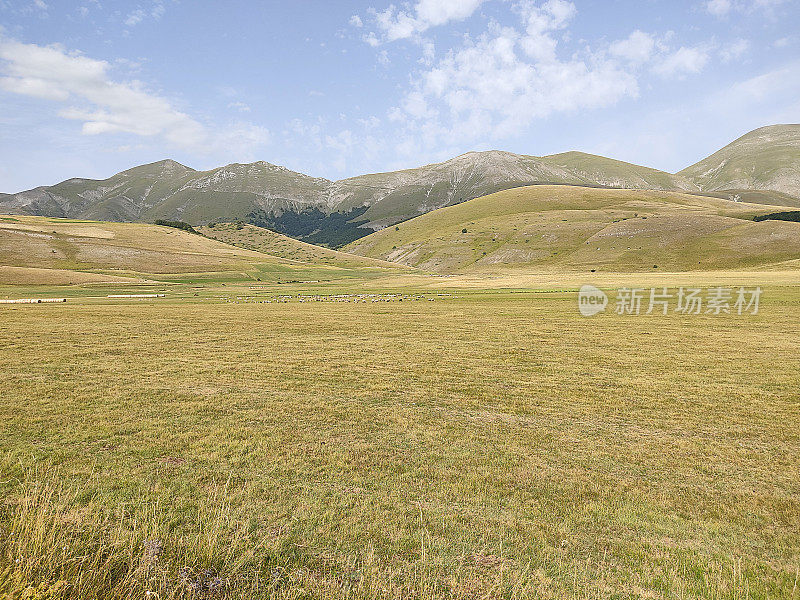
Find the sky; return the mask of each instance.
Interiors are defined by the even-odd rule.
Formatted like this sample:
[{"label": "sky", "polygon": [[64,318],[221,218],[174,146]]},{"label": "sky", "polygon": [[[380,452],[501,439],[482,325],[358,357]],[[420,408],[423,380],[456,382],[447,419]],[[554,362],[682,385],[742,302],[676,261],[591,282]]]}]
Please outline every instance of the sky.
[{"label": "sky", "polygon": [[471,150],[497,149],[536,156],[578,149],[673,172],[694,163],[752,129],[775,123],[800,123],[800,0],[415,0],[393,3],[382,0],[217,1],[213,0],[0,0],[0,192],[11,193],[76,177],[103,178],[136,165],[171,158],[195,169],[262,160],[319,177],[334,179],[437,162]]}]

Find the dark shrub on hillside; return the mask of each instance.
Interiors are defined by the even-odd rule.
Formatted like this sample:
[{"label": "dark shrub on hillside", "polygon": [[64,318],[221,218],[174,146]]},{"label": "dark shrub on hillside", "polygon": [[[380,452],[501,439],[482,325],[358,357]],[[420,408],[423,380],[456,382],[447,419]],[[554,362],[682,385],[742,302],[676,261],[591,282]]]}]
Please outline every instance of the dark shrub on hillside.
[{"label": "dark shrub on hillside", "polygon": [[190,233],[200,235],[190,224],[182,221],[175,221],[163,220],[159,219],[154,221],[154,225],[164,226],[178,229],[186,231]]},{"label": "dark shrub on hillside", "polygon": [[767,220],[779,220],[795,222],[800,222],[800,211],[787,211],[785,212],[779,212],[767,214],[754,217],[753,221],[759,222]]}]

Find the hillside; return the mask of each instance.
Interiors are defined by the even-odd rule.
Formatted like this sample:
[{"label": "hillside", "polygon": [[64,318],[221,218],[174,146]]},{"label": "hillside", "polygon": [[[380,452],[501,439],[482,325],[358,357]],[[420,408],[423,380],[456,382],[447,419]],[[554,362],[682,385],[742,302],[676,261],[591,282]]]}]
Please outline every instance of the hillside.
[{"label": "hillside", "polygon": [[711,191],[691,192],[695,195],[714,198],[725,199],[734,202],[742,202],[752,204],[761,204],[771,206],[793,207],[800,208],[800,198],[795,197],[779,191],[767,190],[728,189],[720,191]]},{"label": "hillside", "polygon": [[232,277],[241,280],[286,281],[359,277],[367,273],[395,272],[398,268],[379,261],[357,257],[325,259],[324,253],[341,254],[321,249],[315,252],[308,250],[291,258],[237,247],[222,242],[168,227],[136,223],[95,222],[24,216],[0,216],[0,284],[68,284],[152,280],[170,280],[181,274],[225,280]]},{"label": "hillside", "polygon": [[218,223],[211,226],[197,227],[198,232],[206,236],[231,245],[264,253],[288,260],[323,265],[330,265],[348,268],[376,267],[381,268],[396,266],[380,260],[359,256],[306,243],[261,227],[248,224]]},{"label": "hillside", "polygon": [[172,228],[143,224],[104,223],[35,217],[0,217],[0,264],[18,267],[47,268],[77,270],[112,270],[145,273],[174,273],[244,268],[254,263],[271,260],[277,264],[288,261],[243,249],[237,248]]},{"label": "hillside", "polygon": [[707,158],[681,171],[679,175],[692,179],[704,190],[710,191],[736,189],[775,190],[796,197],[800,197],[800,125],[794,124],[764,127],[746,134]]},{"label": "hillside", "polygon": [[441,273],[501,271],[507,269],[527,269],[600,271],[685,270],[759,267],[800,258],[800,224],[773,221],[758,223],[752,221],[753,216],[773,211],[767,207],[707,197],[669,192],[596,189],[566,186],[531,186],[497,193],[427,214],[373,234],[347,246],[345,250],[361,255],[384,259]]},{"label": "hillside", "polygon": [[362,176],[334,183],[333,197],[337,207],[350,209],[365,205],[370,206],[362,216],[370,227],[383,227],[440,208],[506,189],[534,184],[560,184],[591,185],[637,189],[674,189],[693,190],[697,188],[686,179],[656,170],[597,156],[575,152],[542,157],[528,156],[496,151],[468,153],[447,161],[407,170]]}]

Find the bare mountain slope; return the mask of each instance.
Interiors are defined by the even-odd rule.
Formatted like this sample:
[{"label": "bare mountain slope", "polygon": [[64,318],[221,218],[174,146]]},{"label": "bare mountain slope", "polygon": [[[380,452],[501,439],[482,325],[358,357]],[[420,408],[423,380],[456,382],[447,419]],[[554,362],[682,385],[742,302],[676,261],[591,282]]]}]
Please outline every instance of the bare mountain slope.
[{"label": "bare mountain slope", "polygon": [[771,190],[781,192],[796,197],[800,197],[800,124],[767,126],[753,131],[741,137],[705,159],[678,173],[695,181],[705,191],[730,190]]},{"label": "bare mountain slope", "polygon": [[207,171],[195,171],[170,159],[126,170],[105,180],[71,179],[50,187],[42,187],[12,195],[4,201],[0,198],[0,210],[22,214],[115,221],[151,221],[159,218],[178,219],[194,223],[201,223],[232,216],[238,218],[258,209],[276,212],[301,210],[310,206],[324,206],[324,191],[331,183],[326,180],[309,177],[269,163],[233,164]]},{"label": "bare mountain slope", "polygon": [[361,176],[336,182],[332,194],[334,206],[352,208],[365,205],[369,206],[363,217],[372,228],[378,228],[440,208],[506,189],[534,184],[567,184],[640,189],[663,190],[669,189],[696,190],[696,186],[684,178],[652,169],[597,156],[576,152],[540,157],[497,151],[467,153],[447,161],[413,169]]}]

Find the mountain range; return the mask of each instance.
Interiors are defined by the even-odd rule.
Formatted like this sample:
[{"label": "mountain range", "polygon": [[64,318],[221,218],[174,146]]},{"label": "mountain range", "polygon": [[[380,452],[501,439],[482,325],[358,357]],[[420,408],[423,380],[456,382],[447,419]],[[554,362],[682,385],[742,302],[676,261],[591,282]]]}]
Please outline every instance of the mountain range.
[{"label": "mountain range", "polygon": [[76,178],[14,194],[0,194],[0,213],[125,222],[152,222],[157,219],[180,220],[195,225],[236,221],[250,222],[308,242],[338,247],[376,231],[437,209],[508,189],[532,185],[571,185],[656,191],[675,191],[771,205],[800,206],[800,125],[775,125],[750,132],[707,158],[675,174],[576,151],[541,157],[498,151],[470,152],[441,163],[399,171],[366,175],[335,181],[313,177],[262,161],[248,164],[233,164],[200,172],[169,159],[136,167],[102,180]]}]

